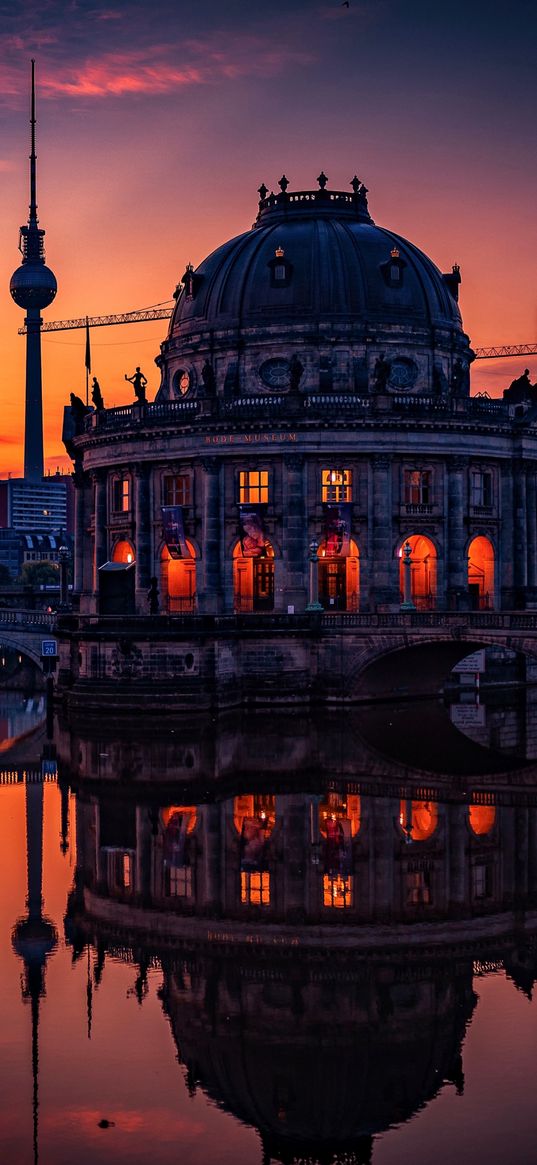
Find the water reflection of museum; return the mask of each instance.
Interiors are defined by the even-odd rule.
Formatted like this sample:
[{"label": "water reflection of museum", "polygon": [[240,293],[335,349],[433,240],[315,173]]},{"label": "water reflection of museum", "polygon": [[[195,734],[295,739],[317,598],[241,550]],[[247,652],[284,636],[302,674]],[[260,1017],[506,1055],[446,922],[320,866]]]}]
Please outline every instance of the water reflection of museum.
[{"label": "water reflection of museum", "polygon": [[140,806],[129,801],[78,795],[79,872],[97,910],[100,895],[134,906],[142,902],[167,911],[221,915],[239,920],[253,917],[300,922],[385,919],[437,918],[455,908],[470,912],[509,903],[516,895],[537,892],[537,826],[535,810],[497,808],[493,804],[441,805],[432,800],[389,799],[344,792],[327,792],[322,795],[252,793],[217,804]]}]

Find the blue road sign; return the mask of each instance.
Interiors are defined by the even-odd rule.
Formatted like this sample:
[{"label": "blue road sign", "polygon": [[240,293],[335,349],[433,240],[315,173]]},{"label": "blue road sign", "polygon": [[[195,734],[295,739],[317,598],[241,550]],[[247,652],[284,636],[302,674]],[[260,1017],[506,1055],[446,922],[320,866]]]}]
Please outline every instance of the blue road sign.
[{"label": "blue road sign", "polygon": [[58,654],[58,647],[57,642],[54,638],[49,640],[42,640],[41,652],[42,658],[57,658]]}]

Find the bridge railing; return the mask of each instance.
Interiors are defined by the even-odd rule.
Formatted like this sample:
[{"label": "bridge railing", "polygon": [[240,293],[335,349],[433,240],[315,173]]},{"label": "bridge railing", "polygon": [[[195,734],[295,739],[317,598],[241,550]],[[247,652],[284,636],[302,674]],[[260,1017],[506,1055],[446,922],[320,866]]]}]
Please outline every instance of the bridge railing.
[{"label": "bridge railing", "polygon": [[[399,612],[321,612],[317,613],[247,612],[216,615],[199,613],[163,612],[158,615],[103,616],[96,614],[62,614],[48,617],[59,631],[133,631],[149,634],[182,629],[195,633],[223,633],[227,631],[282,630],[306,630],[318,627],[328,630],[348,628],[386,630],[410,629],[415,628],[483,631],[488,630],[523,631],[537,632],[537,611],[476,611],[472,612],[416,611]],[[39,613],[30,612],[29,615],[39,619]],[[12,612],[19,617],[24,612]]]},{"label": "bridge railing", "polygon": [[0,627],[11,627],[20,629],[41,630],[51,631],[55,629],[57,617],[56,613],[31,610],[13,609],[0,609]]}]

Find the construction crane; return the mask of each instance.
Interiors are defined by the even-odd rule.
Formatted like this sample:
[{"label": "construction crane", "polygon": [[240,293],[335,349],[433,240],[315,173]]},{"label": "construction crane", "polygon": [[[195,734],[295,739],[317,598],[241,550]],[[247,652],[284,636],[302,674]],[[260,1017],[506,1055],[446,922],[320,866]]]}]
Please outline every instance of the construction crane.
[{"label": "construction crane", "polygon": [[[158,320],[170,319],[174,301],[170,300],[150,307],[123,313],[46,322],[42,326],[42,332],[59,331],[92,327],[110,326],[121,324],[140,323]],[[474,350],[476,359],[494,359],[537,354],[537,341],[532,343],[486,347],[478,347]],[[26,334],[26,327],[18,329],[18,334],[22,335]]]}]

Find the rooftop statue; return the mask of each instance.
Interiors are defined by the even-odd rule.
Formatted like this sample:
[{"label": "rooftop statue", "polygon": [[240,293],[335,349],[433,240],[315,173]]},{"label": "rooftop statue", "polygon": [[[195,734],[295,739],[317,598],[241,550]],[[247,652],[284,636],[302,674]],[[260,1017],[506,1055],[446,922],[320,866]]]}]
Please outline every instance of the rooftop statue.
[{"label": "rooftop statue", "polygon": [[295,392],[298,391],[299,387],[304,371],[304,366],[296,353],[291,358],[289,365],[289,384],[290,390]]},{"label": "rooftop statue", "polygon": [[529,378],[529,369],[526,368],[523,374],[512,381],[508,388],[503,391],[503,398],[513,404],[528,402],[537,403],[537,385],[532,385]]},{"label": "rooftop statue", "polygon": [[390,362],[386,360],[382,352],[376,360],[373,372],[373,391],[377,393],[381,393],[385,391],[390,374],[391,367]]},{"label": "rooftop statue", "polygon": [[83,432],[84,420],[90,410],[81,398],[72,392],[70,394],[70,406],[74,424],[75,436]]},{"label": "rooftop statue", "polygon": [[92,379],[92,400],[97,412],[103,411],[105,407],[104,402],[99,383],[95,377]]},{"label": "rooftop statue", "polygon": [[131,378],[125,374],[125,380],[133,384],[135,395],[139,403],[142,404],[146,403],[146,391],[147,379],[141,371],[138,365],[135,372]]},{"label": "rooftop statue", "polygon": [[213,365],[207,358],[202,368],[201,375],[205,393],[208,395],[214,395],[216,387],[216,380]]}]

